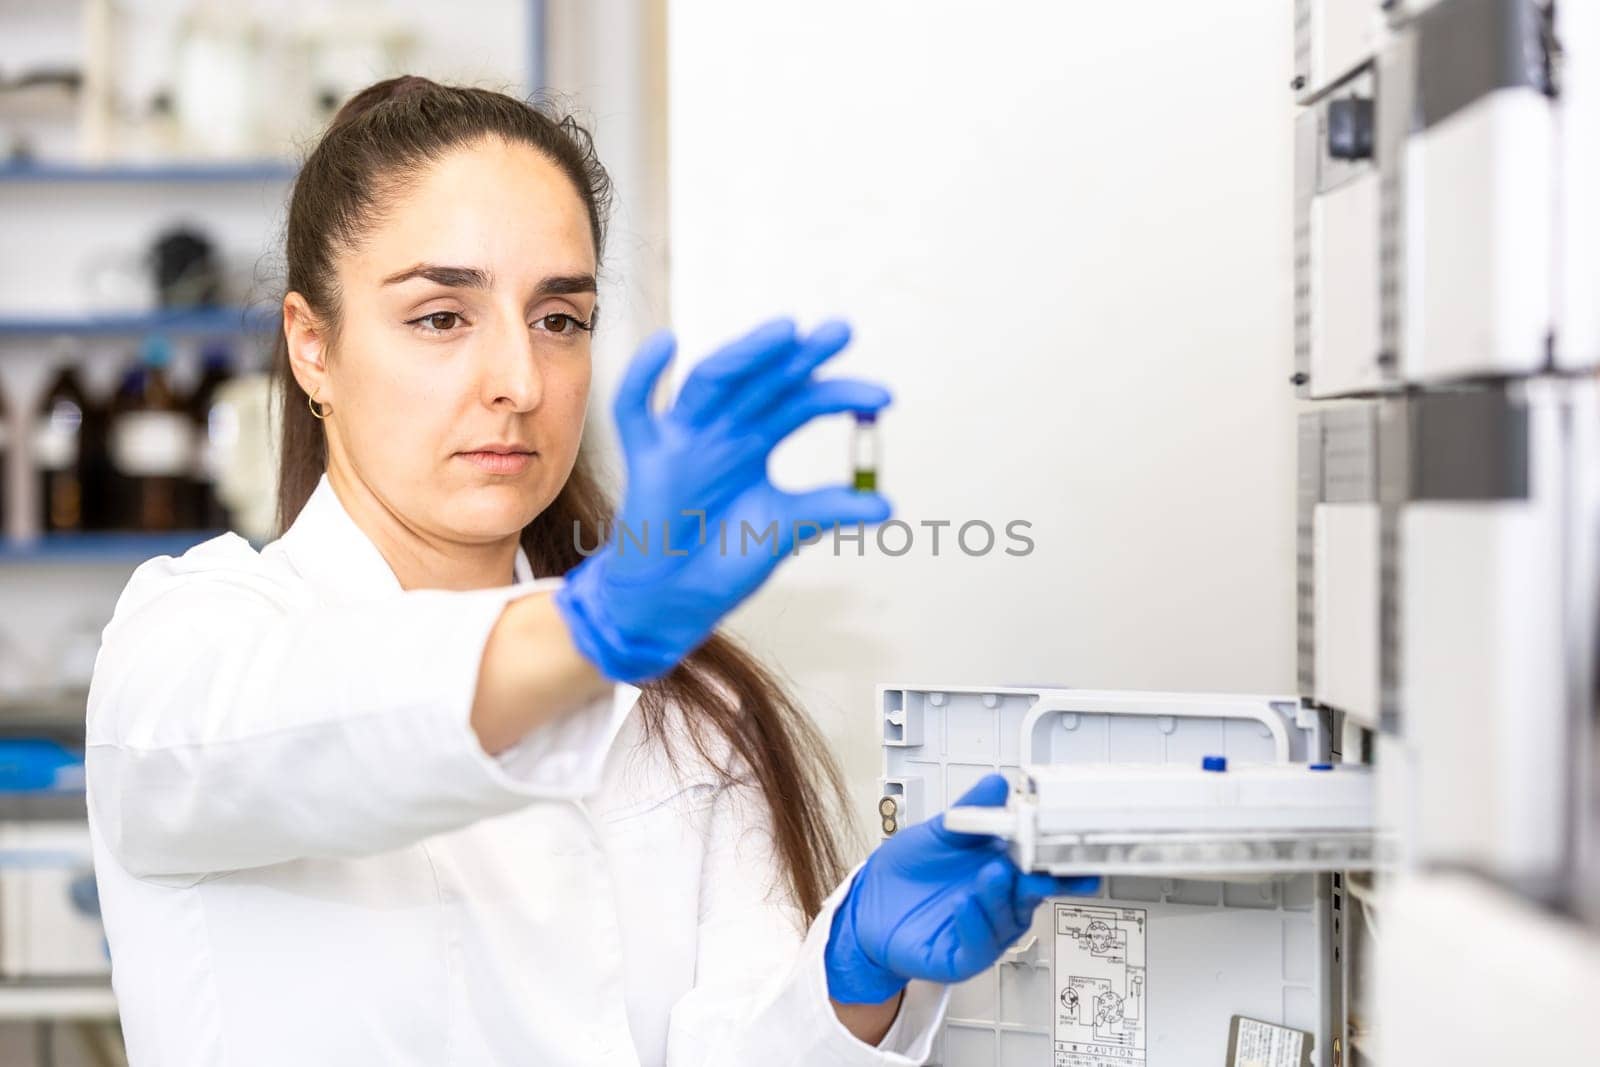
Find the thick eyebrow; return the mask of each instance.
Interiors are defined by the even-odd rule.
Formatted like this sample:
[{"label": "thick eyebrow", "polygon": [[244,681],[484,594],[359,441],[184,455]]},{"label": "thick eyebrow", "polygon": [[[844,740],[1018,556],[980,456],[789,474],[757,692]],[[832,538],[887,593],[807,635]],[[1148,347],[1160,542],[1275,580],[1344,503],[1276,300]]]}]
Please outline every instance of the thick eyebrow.
[{"label": "thick eyebrow", "polygon": [[[382,285],[395,284],[416,278],[421,278],[449,288],[490,289],[494,278],[491,273],[474,267],[463,267],[421,263],[383,279]],[[536,296],[567,295],[597,292],[597,282],[593,274],[554,275],[545,277],[536,288]]]},{"label": "thick eyebrow", "polygon": [[478,268],[449,266],[424,263],[420,263],[383,279],[381,284],[386,286],[417,278],[422,278],[446,287],[488,289],[492,283],[492,275]]},{"label": "thick eyebrow", "polygon": [[574,274],[572,275],[556,275],[544,277],[536,289],[536,296],[568,295],[597,292],[597,284],[595,276],[591,274]]}]

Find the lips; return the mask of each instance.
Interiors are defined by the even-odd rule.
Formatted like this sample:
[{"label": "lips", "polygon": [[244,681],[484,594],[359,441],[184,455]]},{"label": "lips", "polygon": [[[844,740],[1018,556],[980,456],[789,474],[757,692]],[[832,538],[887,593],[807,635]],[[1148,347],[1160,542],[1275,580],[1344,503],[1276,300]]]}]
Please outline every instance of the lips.
[{"label": "lips", "polygon": [[520,473],[527,467],[536,453],[519,446],[490,445],[476,450],[458,453],[459,457],[488,473],[499,475],[512,475]]}]

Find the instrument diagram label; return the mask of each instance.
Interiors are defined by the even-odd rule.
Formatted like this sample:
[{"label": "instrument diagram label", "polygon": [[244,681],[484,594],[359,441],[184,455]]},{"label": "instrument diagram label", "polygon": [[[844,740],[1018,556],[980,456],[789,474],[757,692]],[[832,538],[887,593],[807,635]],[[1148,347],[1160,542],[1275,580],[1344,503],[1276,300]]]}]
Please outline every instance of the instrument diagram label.
[{"label": "instrument diagram label", "polygon": [[1146,953],[1147,909],[1056,903],[1054,907],[1054,951],[1053,962],[1055,1067],[1142,1067],[1146,1062]]}]

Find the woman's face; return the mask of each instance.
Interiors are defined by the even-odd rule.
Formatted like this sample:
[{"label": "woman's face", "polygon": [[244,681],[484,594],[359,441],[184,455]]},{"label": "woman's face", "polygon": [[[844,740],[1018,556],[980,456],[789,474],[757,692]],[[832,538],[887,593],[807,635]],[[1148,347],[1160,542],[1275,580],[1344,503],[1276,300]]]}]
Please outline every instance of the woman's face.
[{"label": "woman's face", "polygon": [[591,377],[589,325],[594,318],[596,261],[586,209],[570,179],[535,149],[494,138],[459,149],[431,166],[382,210],[359,244],[336,259],[340,323],[335,344],[321,361],[294,359],[300,383],[332,412],[327,422],[330,470],[360,484],[402,523],[424,537],[460,543],[487,543],[514,535],[555,499],[572,470],[580,443]]}]

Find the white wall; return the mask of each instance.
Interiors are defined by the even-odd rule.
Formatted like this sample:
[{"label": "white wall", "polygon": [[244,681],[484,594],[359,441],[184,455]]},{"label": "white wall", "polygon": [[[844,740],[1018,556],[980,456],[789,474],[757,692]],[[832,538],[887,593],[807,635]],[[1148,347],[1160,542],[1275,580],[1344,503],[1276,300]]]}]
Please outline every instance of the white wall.
[{"label": "white wall", "polygon": [[[847,316],[859,336],[835,371],[883,379],[898,398],[884,420],[883,489],[906,522],[1030,519],[1032,555],[967,557],[943,540],[936,558],[924,528],[904,557],[834,555],[827,541],[796,558],[736,617],[736,627],[787,674],[834,737],[865,807],[880,767],[871,692],[880,680],[920,685],[1058,682],[1081,686],[1289,691],[1293,684],[1294,407],[1291,392],[1291,5],[1275,0],[1109,4],[932,0],[818,0],[803,6],[698,0],[669,7],[671,307],[688,358],[771,313]],[[837,419],[805,429],[781,449],[772,468],[781,485],[798,488],[847,478],[847,428]]]}]

